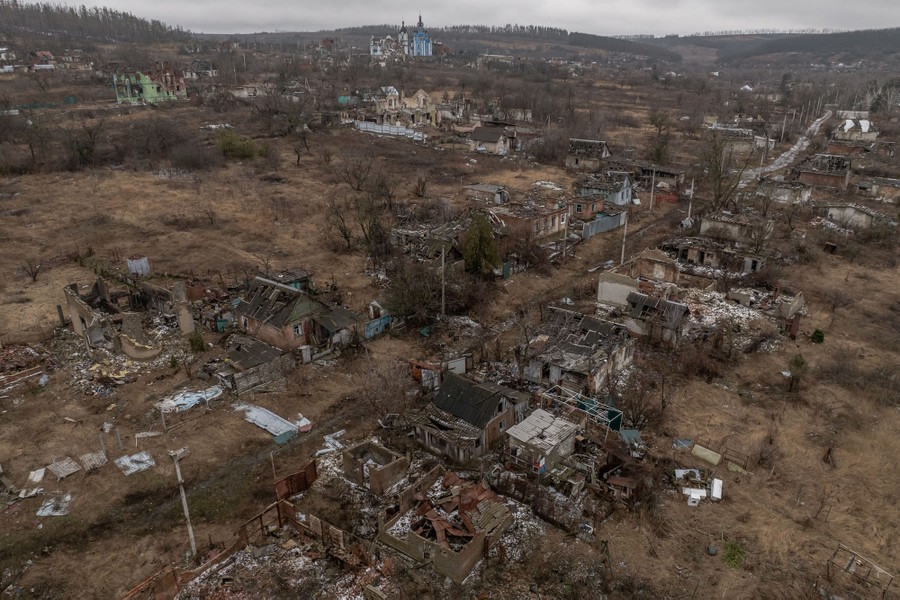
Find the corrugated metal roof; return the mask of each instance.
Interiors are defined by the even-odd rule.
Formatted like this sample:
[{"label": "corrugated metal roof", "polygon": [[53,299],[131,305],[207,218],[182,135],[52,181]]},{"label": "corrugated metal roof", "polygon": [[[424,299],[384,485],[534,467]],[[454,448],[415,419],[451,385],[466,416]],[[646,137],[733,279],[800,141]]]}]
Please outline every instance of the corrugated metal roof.
[{"label": "corrugated metal roof", "polygon": [[568,438],[576,433],[578,426],[565,419],[555,417],[550,413],[542,409],[538,409],[522,422],[511,427],[507,431],[507,435],[514,439],[537,448],[544,453],[548,452]]}]

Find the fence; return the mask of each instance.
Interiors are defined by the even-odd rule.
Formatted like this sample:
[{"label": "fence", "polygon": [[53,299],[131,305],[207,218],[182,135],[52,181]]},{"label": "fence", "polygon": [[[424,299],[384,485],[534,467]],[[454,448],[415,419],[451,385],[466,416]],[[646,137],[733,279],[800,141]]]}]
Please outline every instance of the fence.
[{"label": "fence", "polygon": [[378,134],[405,137],[419,141],[424,141],[426,138],[425,134],[405,127],[389,125],[381,125],[374,123],[362,121],[354,121],[354,127],[358,130]]},{"label": "fence", "polygon": [[607,215],[599,216],[592,221],[584,223],[582,230],[582,239],[587,239],[595,235],[621,227],[625,222],[626,214],[624,211],[614,215]]}]

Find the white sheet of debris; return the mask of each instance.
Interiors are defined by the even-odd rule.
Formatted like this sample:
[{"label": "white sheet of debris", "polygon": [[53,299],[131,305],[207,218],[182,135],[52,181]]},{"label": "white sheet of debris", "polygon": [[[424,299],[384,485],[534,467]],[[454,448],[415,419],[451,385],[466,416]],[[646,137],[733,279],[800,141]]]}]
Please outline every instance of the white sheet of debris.
[{"label": "white sheet of debris", "polygon": [[69,513],[71,504],[73,497],[71,494],[57,494],[45,500],[35,515],[39,517],[56,516],[65,516]]},{"label": "white sheet of debris", "polygon": [[124,475],[129,476],[135,473],[147,470],[156,466],[155,460],[146,450],[136,454],[123,456],[115,460],[114,464],[122,471]]},{"label": "white sheet of debris", "polygon": [[264,429],[276,437],[292,432],[308,431],[312,423],[301,415],[298,415],[298,422],[292,422],[262,407],[250,404],[239,403],[234,405],[235,410],[242,411],[245,413],[245,420]]},{"label": "white sheet of debris", "polygon": [[202,402],[207,402],[218,397],[223,393],[223,389],[219,386],[213,386],[204,390],[186,390],[165,398],[156,404],[157,408],[163,412],[180,412],[185,411],[193,407]]}]

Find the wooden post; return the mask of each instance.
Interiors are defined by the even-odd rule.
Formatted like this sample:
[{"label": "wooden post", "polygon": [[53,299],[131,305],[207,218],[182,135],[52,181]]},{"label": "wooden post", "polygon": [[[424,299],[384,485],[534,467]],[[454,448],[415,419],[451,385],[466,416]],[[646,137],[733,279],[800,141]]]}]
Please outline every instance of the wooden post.
[{"label": "wooden post", "polygon": [[164,412],[161,408],[160,413],[162,421],[163,431],[167,433],[167,427]]},{"label": "wooden post", "polygon": [[627,231],[627,220],[628,214],[627,209],[625,213],[625,218],[622,243],[621,251],[620,266],[624,263],[625,254],[625,250]]}]

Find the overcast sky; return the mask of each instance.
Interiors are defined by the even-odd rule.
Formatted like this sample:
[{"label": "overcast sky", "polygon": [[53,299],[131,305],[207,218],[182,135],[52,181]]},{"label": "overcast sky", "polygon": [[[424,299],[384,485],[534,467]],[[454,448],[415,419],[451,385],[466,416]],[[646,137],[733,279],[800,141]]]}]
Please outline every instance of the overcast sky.
[{"label": "overcast sky", "polygon": [[110,0],[106,2],[62,0],[64,4],[104,5],[148,18],[153,18],[197,32],[218,33],[273,31],[311,31],[341,27],[384,23],[415,22],[420,9],[426,26],[465,24],[502,25],[508,23],[543,25],[601,35],[691,33],[700,31],[765,28],[793,29],[798,28],[866,29],[900,26],[900,0],[867,0],[860,2],[840,0],[463,0],[409,3],[398,0],[264,0],[260,2],[252,0]]}]

